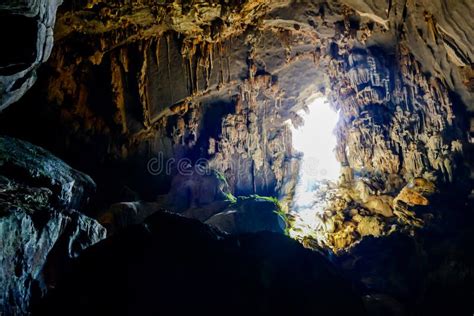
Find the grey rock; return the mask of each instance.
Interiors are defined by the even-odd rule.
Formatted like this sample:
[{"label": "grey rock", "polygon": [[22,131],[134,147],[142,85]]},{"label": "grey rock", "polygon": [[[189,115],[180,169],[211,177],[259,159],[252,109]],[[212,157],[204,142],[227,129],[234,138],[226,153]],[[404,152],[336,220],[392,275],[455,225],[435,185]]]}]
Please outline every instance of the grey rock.
[{"label": "grey rock", "polygon": [[67,208],[73,208],[78,209],[86,203],[91,194],[95,192],[96,186],[93,180],[88,176],[72,168],[46,150],[24,141],[8,137],[0,137],[0,174],[16,180],[20,183],[25,183],[34,187],[40,187],[49,189],[53,194],[51,203],[55,206]]},{"label": "grey rock", "polygon": [[8,43],[8,51],[2,57],[0,68],[0,111],[17,101],[32,87],[36,80],[36,71],[40,65],[46,61],[50,56],[53,45],[53,30],[55,22],[57,8],[63,2],[60,0],[20,0],[8,1],[2,0],[0,3],[0,11],[2,14],[1,28],[11,28],[12,32],[16,38],[11,37],[12,42]]},{"label": "grey rock", "polygon": [[3,215],[0,219],[0,238],[1,242],[0,259],[0,311],[6,315],[21,315],[28,314],[31,302],[38,299],[46,293],[49,287],[43,274],[50,254],[56,246],[57,242],[60,238],[65,238],[67,247],[56,250],[56,255],[66,258],[76,257],[83,249],[105,238],[105,229],[94,220],[74,211],[62,212],[51,209],[26,209],[13,204],[1,203],[0,211]]},{"label": "grey rock", "polygon": [[107,232],[98,222],[72,209],[83,204],[95,187],[94,182],[87,176],[75,170],[45,150],[25,142],[11,138],[1,137],[0,142],[0,288],[0,315],[28,315],[32,304],[42,297],[53,286],[65,262],[78,256],[81,251],[104,238]]}]

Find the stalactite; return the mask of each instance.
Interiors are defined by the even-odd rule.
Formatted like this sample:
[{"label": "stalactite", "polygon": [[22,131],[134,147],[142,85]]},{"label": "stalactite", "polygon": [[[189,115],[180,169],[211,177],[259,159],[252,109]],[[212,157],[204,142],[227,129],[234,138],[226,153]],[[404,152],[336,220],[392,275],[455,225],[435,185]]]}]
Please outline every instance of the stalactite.
[{"label": "stalactite", "polygon": [[126,134],[128,130],[127,123],[127,119],[125,105],[125,97],[124,93],[125,91],[123,81],[123,76],[121,66],[118,62],[118,58],[113,54],[111,54],[111,79],[112,91],[114,95],[114,103],[117,108],[117,112],[115,116],[115,121],[122,126],[122,133]]},{"label": "stalactite", "polygon": [[158,69],[160,66],[160,49],[161,37],[157,37],[156,39],[155,48],[155,52],[154,50],[157,65]]},{"label": "stalactite", "polygon": [[145,41],[141,43],[141,51],[143,55],[143,60],[139,78],[138,87],[139,95],[143,110],[144,126],[148,129],[151,125],[151,120],[149,103],[147,87],[148,81],[148,58],[150,43],[150,41]]},{"label": "stalactite", "polygon": [[168,34],[164,37],[166,38],[167,56],[167,65],[168,83],[168,87],[170,94],[171,98],[171,102],[174,102],[175,98],[174,97],[174,93],[172,85],[171,72],[171,56],[170,58],[171,53],[170,35]]}]

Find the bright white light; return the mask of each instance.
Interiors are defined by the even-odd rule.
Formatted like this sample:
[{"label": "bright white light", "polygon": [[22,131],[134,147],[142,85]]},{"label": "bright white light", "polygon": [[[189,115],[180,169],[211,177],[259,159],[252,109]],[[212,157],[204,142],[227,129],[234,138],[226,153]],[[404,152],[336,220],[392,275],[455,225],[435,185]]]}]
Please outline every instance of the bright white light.
[{"label": "bright white light", "polygon": [[324,210],[327,203],[320,193],[327,192],[328,188],[325,182],[336,182],[340,174],[340,164],[336,159],[334,150],[337,142],[334,132],[339,116],[330,106],[325,98],[319,98],[309,105],[309,113],[302,112],[298,113],[305,119],[304,125],[298,129],[292,130],[294,148],[304,154],[296,187],[294,201],[290,212],[293,216],[294,220],[289,230],[290,237],[303,241],[305,237],[310,237],[321,245],[327,243],[327,231],[331,231],[330,222],[325,220]]},{"label": "bright white light", "polygon": [[299,174],[299,178],[296,189],[294,208],[307,208],[312,201],[312,197],[317,189],[318,184],[325,180],[334,181],[338,180],[340,173],[340,164],[336,159],[334,150],[338,141],[333,131],[339,118],[338,113],[333,110],[325,98],[318,98],[308,106],[309,114],[301,110],[298,114],[303,117],[305,122],[303,126],[298,129],[292,128],[293,142],[293,147],[304,154]]}]

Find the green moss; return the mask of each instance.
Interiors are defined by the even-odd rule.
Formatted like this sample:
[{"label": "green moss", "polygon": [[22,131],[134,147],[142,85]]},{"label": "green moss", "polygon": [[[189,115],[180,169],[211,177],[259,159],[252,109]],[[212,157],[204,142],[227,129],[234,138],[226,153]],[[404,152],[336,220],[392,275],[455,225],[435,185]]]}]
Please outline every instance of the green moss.
[{"label": "green moss", "polygon": [[226,201],[228,201],[232,204],[236,203],[237,202],[237,198],[231,193],[230,192],[228,193],[224,193],[226,197]]},{"label": "green moss", "polygon": [[213,170],[213,172],[215,176],[222,184],[221,191],[223,195],[224,195],[226,199],[224,199],[232,204],[233,204],[237,202],[237,198],[230,192],[230,187],[224,175],[220,172],[216,170]]},{"label": "green moss", "polygon": [[221,182],[225,183],[226,186],[228,186],[227,180],[226,179],[224,175],[220,172],[216,170],[213,170],[214,174]]}]

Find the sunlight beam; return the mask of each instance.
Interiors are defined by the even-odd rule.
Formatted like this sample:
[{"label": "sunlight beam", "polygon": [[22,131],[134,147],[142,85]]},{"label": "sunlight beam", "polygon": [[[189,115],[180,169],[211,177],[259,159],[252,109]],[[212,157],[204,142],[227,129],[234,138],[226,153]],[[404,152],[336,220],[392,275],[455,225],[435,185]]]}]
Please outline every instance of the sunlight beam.
[{"label": "sunlight beam", "polygon": [[340,115],[332,109],[325,98],[318,98],[309,105],[309,114],[301,110],[298,114],[303,117],[305,122],[303,126],[298,129],[292,128],[293,142],[293,147],[303,154],[299,173],[299,177],[296,189],[295,206],[298,208],[306,206],[311,200],[312,195],[322,181],[331,181],[336,182],[340,175],[340,164],[337,160],[334,151],[337,141],[334,130]]},{"label": "sunlight beam", "polygon": [[318,98],[309,105],[309,114],[302,111],[298,113],[305,121],[303,126],[298,129],[292,128],[293,142],[293,147],[303,154],[298,177],[293,204],[290,212],[294,218],[293,224],[289,231],[291,237],[301,241],[308,236],[322,244],[326,235],[320,232],[325,224],[324,217],[324,209],[327,202],[321,197],[322,193],[328,190],[328,182],[335,183],[339,180],[341,166],[337,159],[334,151],[337,144],[337,139],[334,133],[335,128],[339,119],[339,114],[332,109],[325,98]]}]

